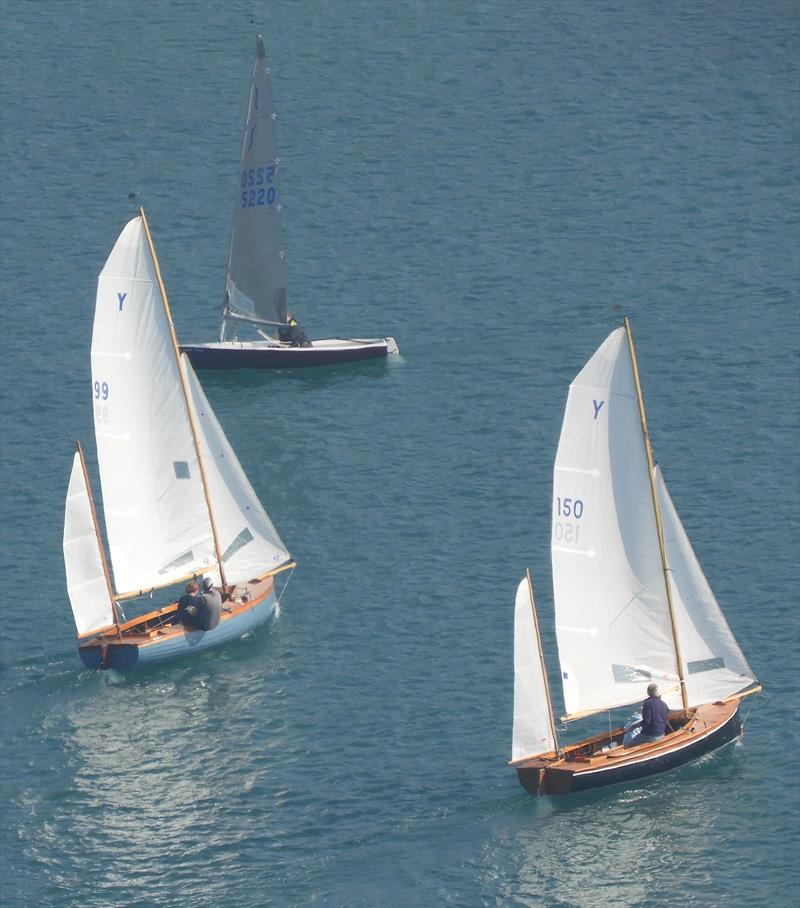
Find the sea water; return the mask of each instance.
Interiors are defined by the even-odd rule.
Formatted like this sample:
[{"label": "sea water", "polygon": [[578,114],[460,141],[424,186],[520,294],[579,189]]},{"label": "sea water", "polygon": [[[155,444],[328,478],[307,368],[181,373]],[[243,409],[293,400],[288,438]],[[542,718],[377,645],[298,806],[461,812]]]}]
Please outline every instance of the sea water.
[{"label": "sea water", "polygon": [[[2,370],[2,899],[4,906],[299,905],[728,905],[784,903],[798,887],[797,685],[798,675],[798,5],[794,2],[359,2],[4,2],[0,3]],[[64,499],[75,437],[82,438],[96,484],[88,356],[97,276],[119,232],[141,202],[147,209],[180,340],[216,338],[249,78],[258,30],[264,32],[277,106],[289,304],[311,336],[396,336],[402,356],[393,362],[291,373],[203,374],[204,390],[297,565],[276,620],[224,649],[129,676],[85,671],[77,658],[61,553]],[[513,599],[525,566],[532,568],[552,680],[557,683],[549,557],[552,465],[569,381],[625,314],[632,319],[654,447],[678,509],[724,612],[766,691],[744,702],[744,741],[665,776],[559,801],[526,795],[510,767]]]}]

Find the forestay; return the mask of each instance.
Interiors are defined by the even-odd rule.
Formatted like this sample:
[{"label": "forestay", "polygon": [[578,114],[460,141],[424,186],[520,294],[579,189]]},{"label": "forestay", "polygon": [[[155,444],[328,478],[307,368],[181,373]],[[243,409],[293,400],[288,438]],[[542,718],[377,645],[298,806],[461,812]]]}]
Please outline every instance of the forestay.
[{"label": "forestay", "polygon": [[222,559],[228,583],[242,582],[261,575],[289,561],[290,556],[254,491],[224,433],[206,397],[186,355],[182,353],[181,360],[188,381],[191,403],[196,419],[198,438],[219,538]]},{"label": "forestay", "polygon": [[270,76],[263,41],[260,34],[257,38],[257,51],[251,83],[250,97],[234,206],[233,226],[226,285],[228,306],[233,313],[271,322],[285,323],[287,319],[286,293],[280,228],[279,161],[277,154],[277,137]]},{"label": "forestay", "polygon": [[80,454],[75,452],[66,501],[63,543],[67,587],[78,635],[114,625],[114,618],[111,601],[102,563],[98,537],[92,514],[90,501]]},{"label": "forestay", "polygon": [[555,463],[551,543],[557,637],[567,715],[583,714],[643,700],[648,682],[657,680],[670,707],[681,706],[678,675],[653,503],[631,359],[625,329],[617,329],[606,339],[571,385]]},{"label": "forestay", "polygon": [[529,581],[526,576],[520,583],[517,590],[515,608],[514,647],[514,707],[512,749],[512,761],[556,750],[556,743],[552,730],[552,724],[541,650],[541,644],[535,619],[534,608]]},{"label": "forestay", "polygon": [[99,277],[91,354],[95,430],[106,526],[117,594],[160,587],[216,566],[212,530],[170,327],[157,283],[155,268],[141,217],[126,224]]},{"label": "forestay", "polygon": [[669,575],[682,656],[685,663],[684,671],[689,706],[718,701],[739,692],[756,681],[753,672],[732,633],[697,559],[666,487],[660,469],[656,466],[655,475],[669,568]]}]

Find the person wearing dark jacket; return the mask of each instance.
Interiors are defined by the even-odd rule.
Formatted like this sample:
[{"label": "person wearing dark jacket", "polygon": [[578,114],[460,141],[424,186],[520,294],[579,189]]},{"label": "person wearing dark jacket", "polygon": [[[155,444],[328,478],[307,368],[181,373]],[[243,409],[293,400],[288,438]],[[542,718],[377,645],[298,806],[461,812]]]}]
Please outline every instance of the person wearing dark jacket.
[{"label": "person wearing dark jacket", "polygon": [[198,617],[205,608],[205,603],[199,594],[200,590],[199,584],[195,581],[191,581],[185,588],[185,594],[179,598],[178,607],[174,618],[173,623],[177,624],[181,623],[193,627],[197,626]]},{"label": "person wearing dark jacket", "polygon": [[280,327],[278,331],[279,340],[296,347],[308,347],[312,346],[311,342],[303,330],[293,316],[291,312],[287,312],[287,324]]},{"label": "person wearing dark jacket", "polygon": [[651,683],[647,687],[648,698],[644,701],[642,709],[642,724],[641,733],[636,740],[636,743],[651,743],[662,739],[668,730],[673,731],[669,721],[669,708],[660,697],[657,684]]},{"label": "person wearing dark jacket", "polygon": [[208,577],[203,580],[201,597],[204,602],[203,618],[204,622],[203,629],[208,630],[212,629],[219,624],[222,607],[222,600],[220,592],[214,588],[212,579]]}]

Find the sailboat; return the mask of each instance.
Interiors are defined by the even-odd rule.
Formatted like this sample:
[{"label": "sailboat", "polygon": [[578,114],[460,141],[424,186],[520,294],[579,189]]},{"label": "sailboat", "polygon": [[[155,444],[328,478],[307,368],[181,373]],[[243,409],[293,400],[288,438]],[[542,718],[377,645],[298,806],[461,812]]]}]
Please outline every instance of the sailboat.
[{"label": "sailboat", "polygon": [[652,453],[630,324],[628,320],[601,344],[570,387],[554,468],[551,548],[557,645],[567,722],[598,714],[609,711],[643,702],[649,684],[656,683],[668,708],[671,731],[658,741],[636,745],[636,723],[607,730],[564,746],[559,741],[529,571],[518,586],[515,605],[514,665],[515,669],[512,764],[526,790],[549,795],[582,791],[643,778],[685,764],[730,742],[742,734],[741,700],[761,689],[724,616],[695,555]]},{"label": "sailboat", "polygon": [[[186,356],[179,353],[165,289],[144,210],[124,227],[99,276],[91,350],[94,424],[109,560],[81,444],[76,445],[66,500],[63,546],[68,592],[75,621],[80,658],[87,667],[124,670],[182,654],[198,652],[240,636],[266,620],[276,608],[278,575],[296,566],[248,480],[215,415]],[[222,613],[218,626],[206,631],[175,623],[177,604],[173,601],[129,619],[124,614],[129,602],[201,577],[210,578],[223,595]]]},{"label": "sailboat", "polygon": [[281,234],[281,203],[279,191],[280,162],[277,149],[276,115],[274,111],[270,76],[263,40],[259,33],[250,90],[250,96],[234,203],[233,225],[219,338],[219,342],[183,345],[182,349],[197,369],[288,368],[335,364],[387,357],[400,352],[394,338],[350,339],[331,338],[309,341],[294,320],[287,306]]}]

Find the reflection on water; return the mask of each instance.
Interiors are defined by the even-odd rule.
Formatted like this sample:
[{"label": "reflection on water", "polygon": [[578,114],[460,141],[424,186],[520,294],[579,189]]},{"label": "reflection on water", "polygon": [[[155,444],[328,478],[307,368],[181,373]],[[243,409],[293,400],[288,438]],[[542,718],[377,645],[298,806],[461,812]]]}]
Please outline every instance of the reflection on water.
[{"label": "reflection on water", "polygon": [[517,873],[505,893],[523,905],[620,906],[663,903],[661,893],[674,890],[679,878],[698,903],[714,904],[714,868],[720,854],[737,838],[725,820],[731,808],[731,788],[741,772],[741,745],[732,744],[687,766],[631,787],[617,786],[604,790],[559,798],[522,797],[511,821],[517,825],[501,834],[502,848],[517,856]]}]

